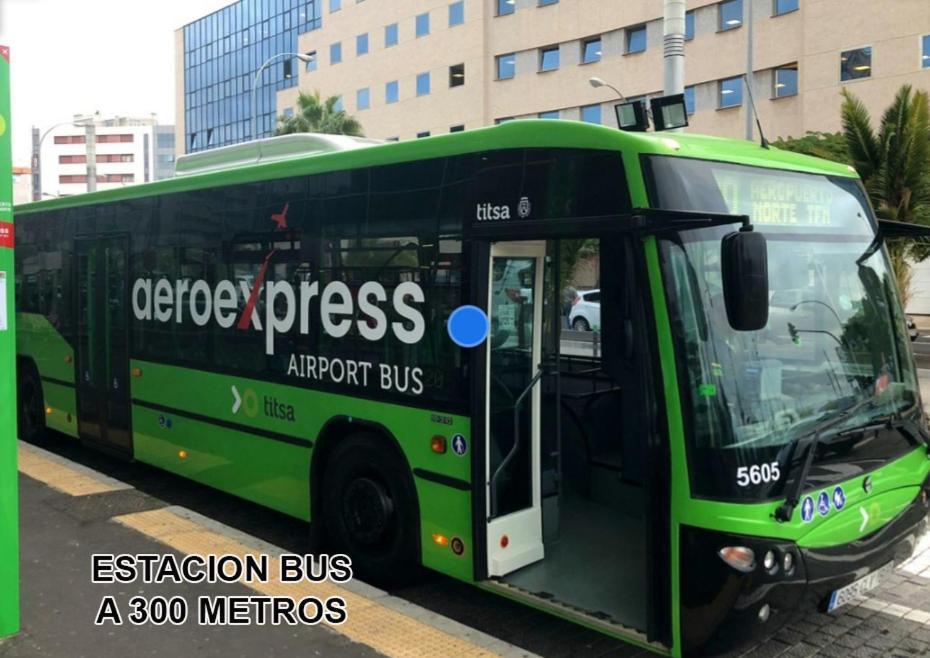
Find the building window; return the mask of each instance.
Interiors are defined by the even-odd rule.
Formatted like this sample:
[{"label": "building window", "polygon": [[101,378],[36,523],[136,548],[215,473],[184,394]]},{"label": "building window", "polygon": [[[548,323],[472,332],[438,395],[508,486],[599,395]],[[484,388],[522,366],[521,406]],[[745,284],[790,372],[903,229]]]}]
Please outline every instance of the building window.
[{"label": "building window", "polygon": [[693,10],[691,11],[687,11],[685,15],[685,28],[684,32],[685,36],[685,40],[692,40],[695,35],[695,15]]},{"label": "building window", "polygon": [[430,131],[422,131],[417,133],[416,137],[418,138],[422,138],[429,137],[430,135]]},{"label": "building window", "polygon": [[416,37],[420,37],[428,35],[430,31],[429,18],[429,13],[427,12],[416,16],[415,23],[415,33]]},{"label": "building window", "polygon": [[310,51],[305,54],[310,58],[305,64],[305,72],[312,72],[317,70],[317,55],[316,51]]},{"label": "building window", "polygon": [[283,111],[283,117],[288,118],[294,117],[293,116],[293,108],[291,107],[285,107]]},{"label": "building window", "polygon": [[357,35],[356,44],[357,56],[361,56],[367,54],[369,51],[369,44],[368,33]]},{"label": "building window", "polygon": [[330,61],[331,65],[340,63],[342,60],[342,53],[341,44],[342,43],[338,42],[330,45]]},{"label": "building window", "polygon": [[59,164],[79,164],[86,163],[86,155],[59,155]]},{"label": "building window", "polygon": [[500,16],[512,14],[515,12],[516,4],[516,0],[497,0],[497,15]]},{"label": "building window", "polygon": [[870,46],[846,51],[841,53],[841,81],[847,81],[856,79],[867,78],[871,76],[871,64],[872,50]]},{"label": "building window", "polygon": [[557,110],[551,111],[541,112],[537,115],[539,119],[560,119],[560,112]]},{"label": "building window", "polygon": [[397,142],[399,141],[399,137],[393,136],[395,137],[390,137],[385,140],[388,142]]},{"label": "building window", "polygon": [[329,0],[329,9],[331,13],[341,10],[341,0]]},{"label": "building window", "polygon": [[795,11],[799,9],[799,0],[774,0],[774,8],[773,15],[778,16]]},{"label": "building window", "polygon": [[719,89],[718,98],[718,106],[720,109],[740,106],[742,104],[743,84],[743,80],[741,76],[737,76],[730,78],[720,80],[718,84]]},{"label": "building window", "polygon": [[385,47],[389,47],[397,45],[398,41],[398,23],[394,23],[386,26],[384,35]]},{"label": "building window", "polygon": [[338,95],[333,105],[333,109],[338,112],[344,111],[344,105],[342,95]]},{"label": "building window", "polygon": [[495,120],[495,125],[500,125],[514,120],[514,117],[502,117],[504,118],[499,118]]},{"label": "building window", "polygon": [[417,96],[424,96],[430,94],[430,72],[425,72],[417,75],[416,80],[416,86]]},{"label": "building window", "polygon": [[513,53],[506,54],[497,56],[497,79],[500,80],[510,79],[514,77],[515,73],[515,54]]},{"label": "building window", "polygon": [[930,34],[929,34],[922,37],[921,60],[921,64],[922,68],[930,68]]},{"label": "building window", "polygon": [[449,5],[449,26],[451,27],[459,25],[464,23],[464,0],[459,0],[459,1]]},{"label": "building window", "polygon": [[602,57],[602,48],[601,37],[589,39],[584,41],[582,45],[582,64],[586,64],[600,61]]},{"label": "building window", "polygon": [[601,104],[595,104],[581,107],[581,121],[596,124],[601,124]]},{"label": "building window", "polygon": [[465,126],[462,124],[458,124],[460,125],[455,125],[450,127],[450,133],[453,133],[462,132],[465,130]]},{"label": "building window", "polygon": [[646,25],[638,25],[626,29],[625,53],[629,54],[646,51],[647,39]]},{"label": "building window", "polygon": [[798,95],[798,73],[797,64],[787,66],[774,69],[774,80],[773,97],[778,98]]},{"label": "building window", "polygon": [[[106,134],[102,135],[96,135],[96,143],[120,143],[133,142],[135,137],[131,134]],[[83,144],[83,137],[81,142]]]},{"label": "building window", "polygon": [[388,104],[396,103],[399,99],[399,85],[398,81],[391,81],[386,83],[385,88],[385,102]]},{"label": "building window", "polygon": [[543,7],[541,6],[546,6],[550,5],[557,4],[559,0],[538,0],[538,6]]},{"label": "building window", "polygon": [[559,46],[545,48],[540,50],[539,71],[542,72],[557,70],[560,64],[560,55]]},{"label": "building window", "polygon": [[86,143],[85,135],[75,135],[73,136],[54,136],[54,144],[82,144]]},{"label": "building window", "polygon": [[689,115],[694,114],[695,110],[695,90],[694,86],[689,86],[684,88],[684,97],[686,112]]},{"label": "building window", "polygon": [[361,89],[357,90],[357,111],[365,110],[370,108],[370,92],[368,87]]},{"label": "building window", "polygon": [[718,5],[718,31],[724,31],[737,28],[741,26],[743,21],[743,5],[742,0],[726,0]]},{"label": "building window", "polygon": [[464,63],[455,65],[449,67],[449,86],[454,87],[463,86],[465,83],[465,65]]}]

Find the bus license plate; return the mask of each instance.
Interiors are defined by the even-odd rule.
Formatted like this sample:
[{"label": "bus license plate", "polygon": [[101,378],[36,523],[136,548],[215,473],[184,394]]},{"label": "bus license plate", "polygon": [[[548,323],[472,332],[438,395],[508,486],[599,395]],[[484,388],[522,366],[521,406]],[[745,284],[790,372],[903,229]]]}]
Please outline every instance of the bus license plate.
[{"label": "bus license plate", "polygon": [[846,586],[835,591],[831,594],[827,608],[827,612],[831,612],[840,607],[847,604],[878,586],[886,577],[892,573],[894,566],[892,561],[877,570],[861,578]]}]

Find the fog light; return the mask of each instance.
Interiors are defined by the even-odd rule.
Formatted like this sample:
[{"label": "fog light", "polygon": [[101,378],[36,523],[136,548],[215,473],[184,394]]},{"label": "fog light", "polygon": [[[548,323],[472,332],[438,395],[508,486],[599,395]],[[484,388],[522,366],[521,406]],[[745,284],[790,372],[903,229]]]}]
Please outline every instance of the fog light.
[{"label": "fog light", "polygon": [[755,567],[755,557],[754,552],[751,548],[739,546],[728,546],[721,549],[718,553],[721,558],[729,565],[739,571],[746,573],[753,571]]},{"label": "fog light", "polygon": [[760,608],[758,612],[758,619],[760,623],[765,623],[769,620],[771,611],[769,604],[763,604]]},{"label": "fog light", "polygon": [[782,562],[782,566],[785,573],[790,575],[793,570],[794,566],[794,560],[792,552],[786,552],[783,558]]},{"label": "fog light", "polygon": [[774,568],[777,569],[777,562],[775,553],[771,550],[769,550],[765,553],[763,561],[763,565],[766,571],[772,572]]}]

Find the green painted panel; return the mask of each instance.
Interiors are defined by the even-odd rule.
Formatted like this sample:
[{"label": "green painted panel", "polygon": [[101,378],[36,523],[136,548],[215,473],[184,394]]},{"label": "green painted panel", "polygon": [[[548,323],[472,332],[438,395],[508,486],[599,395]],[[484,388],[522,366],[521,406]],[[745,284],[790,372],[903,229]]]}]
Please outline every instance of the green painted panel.
[{"label": "green painted panel", "polygon": [[[861,518],[857,508],[864,504],[868,510],[875,500],[892,491],[897,491],[910,502],[917,494],[917,487],[930,472],[930,465],[926,448],[920,447],[870,473],[873,484],[872,493],[866,494],[862,486],[863,475],[838,484],[845,492],[846,504],[841,511],[832,510],[825,518],[816,513],[810,523],[801,521],[800,506],[796,509],[790,522],[780,523],[774,519],[774,511],[783,501],[778,500],[754,504],[694,500],[682,510],[681,522],[694,526],[742,534],[791,540],[805,545],[809,533],[820,546],[842,544],[872,532],[892,518],[886,506],[879,505],[880,513],[860,532],[851,533],[844,523],[836,522],[836,518],[851,519]],[[813,496],[815,501],[821,490],[817,489],[803,494]],[[835,485],[823,490],[830,496]]]},{"label": "green painted panel", "polygon": [[78,437],[76,407],[76,399],[75,388],[53,383],[44,380],[42,384],[46,414],[46,425],[50,428],[74,437]]},{"label": "green painted panel", "polygon": [[74,350],[56,328],[51,325],[45,316],[32,313],[19,313],[17,317],[17,328],[16,345],[19,355],[31,357],[35,362],[41,376],[74,383]]},{"label": "green painted panel", "polygon": [[[310,449],[263,438],[201,422],[177,415],[134,406],[132,415],[135,458],[139,460],[304,520],[309,519],[309,492],[308,481]],[[186,458],[181,457],[182,451],[186,451]]]},{"label": "green painted panel", "polygon": [[798,543],[801,547],[814,548],[825,547],[848,543],[873,532],[899,515],[906,507],[912,503],[921,490],[918,486],[895,489],[878,495],[872,495],[855,504],[846,504],[841,511],[827,516],[820,524],[805,535]]},{"label": "green painted panel", "polygon": [[[457,432],[470,439],[470,423],[466,417],[443,415],[440,423],[433,411],[355,398],[233,376],[200,371],[136,360],[131,363],[135,374],[131,383],[133,399],[255,429],[275,432],[309,442],[315,440],[326,423],[336,416],[383,425],[397,440],[412,468],[421,468],[467,482],[471,481],[469,458],[456,456],[451,450],[441,456],[430,449],[431,438],[439,433],[449,439]],[[191,419],[177,413],[161,412],[136,404],[133,408],[134,451],[137,459],[302,519],[309,519],[309,475],[312,450],[268,438]],[[471,493],[415,478],[421,517],[421,546],[424,565],[458,578],[472,579],[471,512]],[[439,547],[433,540],[433,534],[462,538],[467,548],[464,557],[455,556],[450,547]],[[287,410],[277,418],[274,409]],[[234,411],[237,393],[241,401]]]},{"label": "green painted panel", "polygon": [[[474,549],[471,532],[471,492],[452,489],[443,485],[417,478],[416,482],[421,516],[421,548],[423,565],[465,581],[473,581],[473,569]],[[465,550],[461,556],[455,555],[451,549],[451,541],[456,536],[464,542]],[[449,540],[450,544],[440,545],[433,539],[433,534],[439,534]]]}]

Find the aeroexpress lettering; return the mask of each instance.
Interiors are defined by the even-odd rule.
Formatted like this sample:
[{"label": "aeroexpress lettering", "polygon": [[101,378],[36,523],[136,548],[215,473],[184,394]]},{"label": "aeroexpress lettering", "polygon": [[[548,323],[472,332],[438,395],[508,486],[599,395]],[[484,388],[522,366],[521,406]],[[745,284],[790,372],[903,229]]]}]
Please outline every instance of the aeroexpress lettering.
[{"label": "aeroexpress lettering", "polygon": [[[240,280],[237,285],[229,280],[222,280],[213,288],[204,280],[177,280],[140,278],[133,283],[132,304],[135,317],[140,321],[183,322],[186,308],[191,320],[198,326],[205,326],[213,319],[221,328],[253,329],[265,333],[265,350],[268,355],[275,354],[275,335],[290,332],[297,323],[300,334],[309,334],[311,300],[319,296],[319,318],[327,335],[340,339],[351,330],[356,307],[365,317],[354,321],[360,335],[368,341],[380,341],[389,329],[397,339],[408,344],[419,343],[425,332],[425,320],[420,310],[410,304],[426,300],[421,288],[416,282],[402,282],[394,290],[391,302],[394,312],[409,322],[409,327],[399,320],[389,323],[381,304],[387,300],[387,292],[379,282],[369,281],[362,284],[355,298],[347,285],[340,281],[333,281],[320,290],[319,282],[301,281],[297,290],[287,281],[264,282],[260,275],[250,288],[247,281]],[[265,299],[265,324],[255,310],[257,299],[263,292]],[[241,316],[238,312],[241,297],[247,300]]]}]

